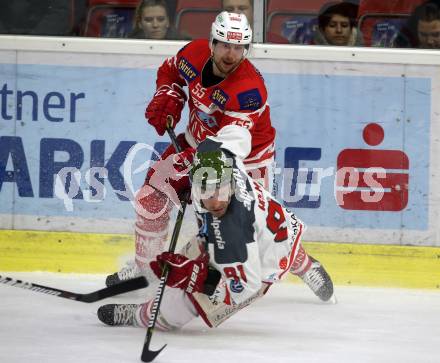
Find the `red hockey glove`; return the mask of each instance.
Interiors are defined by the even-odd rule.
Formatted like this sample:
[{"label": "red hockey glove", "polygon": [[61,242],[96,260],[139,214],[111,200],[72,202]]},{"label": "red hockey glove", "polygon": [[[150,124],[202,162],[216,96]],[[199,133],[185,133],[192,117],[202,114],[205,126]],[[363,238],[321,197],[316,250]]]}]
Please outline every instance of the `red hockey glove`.
[{"label": "red hockey glove", "polygon": [[[145,116],[149,123],[156,129],[157,133],[161,136],[165,133],[168,122],[173,122],[170,126],[174,129],[177,123],[180,119],[182,110],[184,106],[187,96],[181,87],[177,84],[173,83],[172,86],[166,85],[161,86],[155,93],[153,98],[147,107],[145,112]],[[171,115],[171,118],[167,117]]]},{"label": "red hockey glove", "polygon": [[180,254],[175,254],[168,252],[163,252],[162,254],[157,256],[157,260],[150,262],[150,265],[155,274],[160,278],[162,273],[162,267],[164,263],[169,265],[169,272],[167,281],[167,285],[174,288],[178,288],[182,289],[188,293],[198,292],[202,292],[204,288],[204,283],[208,274],[208,269],[209,255],[205,252],[201,254],[196,260],[190,260],[186,257]]}]

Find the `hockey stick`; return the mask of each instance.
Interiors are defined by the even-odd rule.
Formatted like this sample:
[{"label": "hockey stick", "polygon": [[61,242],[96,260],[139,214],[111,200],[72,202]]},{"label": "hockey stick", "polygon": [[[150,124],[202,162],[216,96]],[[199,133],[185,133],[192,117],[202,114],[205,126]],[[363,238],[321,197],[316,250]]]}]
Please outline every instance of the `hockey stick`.
[{"label": "hockey stick", "polygon": [[115,285],[108,287],[89,293],[84,293],[86,294],[72,292],[51,287],[23,281],[9,277],[0,276],[0,283],[33,291],[38,292],[85,303],[91,303],[102,300],[106,298],[114,296],[131,291],[143,288],[148,286],[148,283],[145,277],[141,276],[133,279],[127,280]]},{"label": "hockey stick", "polygon": [[[157,355],[166,347],[166,344],[160,349],[156,351],[150,350],[150,345],[160,306],[169,272],[169,267],[166,263],[162,269],[162,273],[158,289],[152,306],[151,313],[144,342],[141,358],[142,362],[152,362]],[[176,247],[177,242],[181,227],[185,211],[190,195],[190,191],[187,191],[184,196],[177,216],[168,251],[169,252],[173,253]],[[171,127],[167,127],[167,131],[170,137],[174,147],[177,152],[182,152],[181,148],[177,141],[176,135]]]}]

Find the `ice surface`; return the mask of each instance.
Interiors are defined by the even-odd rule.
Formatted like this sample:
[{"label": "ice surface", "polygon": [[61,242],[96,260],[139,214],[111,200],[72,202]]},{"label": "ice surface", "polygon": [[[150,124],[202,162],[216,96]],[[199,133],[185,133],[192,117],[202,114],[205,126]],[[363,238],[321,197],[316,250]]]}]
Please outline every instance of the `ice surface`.
[{"label": "ice surface", "polygon": [[[154,332],[152,348],[156,349],[167,343],[165,350],[156,358],[155,362],[228,363],[317,362],[321,363],[370,362],[433,362],[440,362],[439,348],[440,340],[440,293],[435,291],[360,288],[356,287],[336,287],[338,305],[323,304],[303,285],[283,283],[272,287],[264,298],[237,314],[217,329],[208,329],[199,318],[180,331],[173,333]],[[110,363],[139,362],[145,334],[143,329],[127,327],[107,327],[97,320],[96,311],[100,304],[114,302],[141,302],[147,291],[143,290],[92,304],[81,303],[0,284],[0,363],[73,363]],[[39,273],[0,273],[27,281],[79,292],[89,292],[103,287],[104,276],[90,275],[70,275]]]}]

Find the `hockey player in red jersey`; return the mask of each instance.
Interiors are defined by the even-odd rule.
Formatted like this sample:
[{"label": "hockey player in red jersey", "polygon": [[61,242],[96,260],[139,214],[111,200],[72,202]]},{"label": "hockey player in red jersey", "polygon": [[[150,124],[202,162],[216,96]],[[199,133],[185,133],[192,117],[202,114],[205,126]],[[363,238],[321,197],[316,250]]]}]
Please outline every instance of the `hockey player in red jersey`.
[{"label": "hockey player in red jersey", "polygon": [[[149,267],[149,262],[163,251],[167,238],[170,216],[173,205],[179,205],[179,200],[190,187],[187,172],[197,145],[207,137],[217,135],[221,132],[233,149],[236,157],[242,161],[246,171],[255,180],[260,182],[266,190],[270,191],[273,177],[274,147],[275,130],[271,124],[266,88],[262,76],[246,57],[251,43],[252,31],[245,15],[232,13],[224,11],[217,16],[212,26],[210,40],[196,40],[189,43],[180,50],[177,55],[166,60],[160,67],[157,74],[157,89],[144,114],[148,121],[156,130],[159,135],[163,135],[168,125],[174,128],[179,121],[184,104],[188,99],[189,111],[189,122],[184,134],[178,135],[178,141],[183,151],[177,155],[173,146],[169,146],[162,155],[160,160],[148,171],[144,184],[137,196],[135,234],[135,263],[108,277],[106,281],[108,286],[144,273],[151,282],[155,278]],[[301,275],[311,267],[311,260],[301,248],[294,263],[296,274]],[[186,85],[188,89],[188,97],[183,89]]]},{"label": "hockey player in red jersey", "polygon": [[[221,129],[216,137],[209,137],[198,146],[191,172],[193,205],[201,222],[200,233],[178,253],[163,252],[150,265],[158,277],[162,273],[162,264],[169,264],[169,274],[156,324],[159,329],[170,330],[181,327],[197,316],[201,316],[208,326],[216,327],[238,311],[264,295],[271,285],[295,270],[295,261],[301,249],[301,239],[305,226],[295,215],[283,207],[257,182],[246,173],[240,160],[230,151],[235,149]],[[98,318],[107,325],[128,325],[146,327],[150,318],[153,300],[142,304],[110,304],[99,307]],[[322,301],[333,300],[333,284],[328,274],[318,261],[312,260],[312,266],[301,277]]]},{"label": "hockey player in red jersey", "polygon": [[[179,122],[184,104],[188,99],[189,113],[189,122],[184,134],[178,135],[178,140],[184,152],[176,156],[173,146],[168,147],[161,156],[162,160],[155,164],[148,172],[143,186],[137,196],[136,210],[135,241],[136,246],[135,263],[108,277],[106,283],[111,285],[136,276],[148,269],[148,262],[163,250],[167,237],[170,212],[174,204],[179,206],[179,199],[189,187],[188,177],[183,175],[184,161],[191,162],[195,147],[209,135],[215,135],[219,130],[232,125],[250,130],[244,137],[249,137],[252,147],[250,151],[239,147],[244,142],[242,133],[231,132],[230,136],[238,145],[238,155],[244,162],[248,172],[270,190],[273,177],[274,147],[275,130],[271,124],[267,93],[263,78],[246,57],[252,38],[252,31],[245,15],[221,12],[212,25],[210,40],[195,40],[186,45],[173,57],[166,60],[158,70],[156,91],[146,110],[145,115],[148,121],[156,130],[159,135],[163,135],[169,122],[173,128]],[[188,87],[188,97],[182,88]]]}]

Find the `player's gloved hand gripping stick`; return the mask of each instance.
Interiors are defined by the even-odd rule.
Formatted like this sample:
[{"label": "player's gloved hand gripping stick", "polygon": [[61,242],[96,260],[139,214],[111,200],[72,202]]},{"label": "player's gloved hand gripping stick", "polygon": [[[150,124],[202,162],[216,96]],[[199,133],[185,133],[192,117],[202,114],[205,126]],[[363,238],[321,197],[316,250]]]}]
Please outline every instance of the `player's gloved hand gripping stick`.
[{"label": "player's gloved hand gripping stick", "polygon": [[[169,269],[169,265],[165,264],[164,263],[159,286],[151,310],[151,315],[148,326],[141,356],[141,360],[144,362],[152,362],[157,355],[166,347],[166,344],[160,349],[156,351],[150,350],[150,345],[162,298],[168,277]],[[174,253],[183,220],[186,207],[190,197],[190,190],[185,192],[176,220],[168,252]],[[180,145],[178,145],[175,133],[172,127],[174,123],[172,116],[168,116],[169,122],[166,130],[169,135],[175,149],[178,154],[182,151]]]}]

